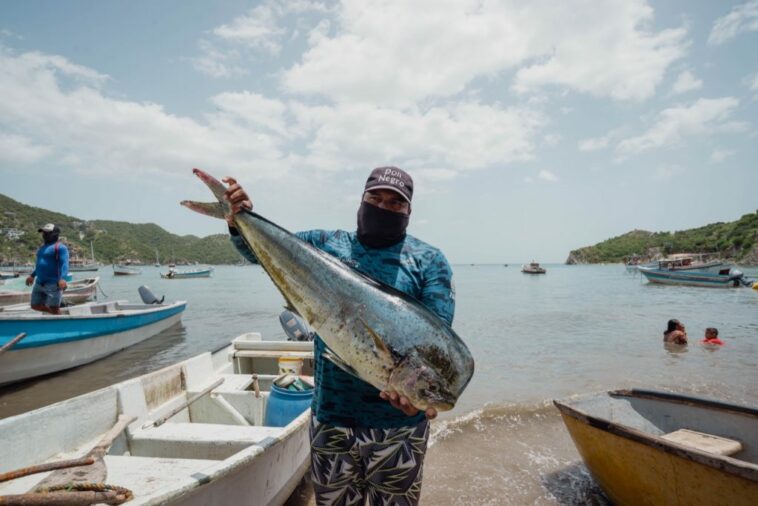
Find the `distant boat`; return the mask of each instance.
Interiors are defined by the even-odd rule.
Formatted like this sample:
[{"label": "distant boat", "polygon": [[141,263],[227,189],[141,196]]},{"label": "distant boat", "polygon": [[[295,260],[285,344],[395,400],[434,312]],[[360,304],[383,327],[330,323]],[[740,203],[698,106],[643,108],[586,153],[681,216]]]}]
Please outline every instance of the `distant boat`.
[{"label": "distant boat", "polygon": [[639,266],[638,269],[647,279],[651,283],[673,285],[679,285],[703,287],[726,288],[745,286],[750,286],[751,284],[744,276],[742,272],[736,269],[727,266],[717,272],[712,272],[708,270],[678,269],[671,269],[663,267],[660,265],[655,267]]},{"label": "distant boat", "polygon": [[69,260],[69,272],[94,272],[98,271],[100,266],[95,261],[93,245],[92,241],[90,241],[91,256],[91,260],[88,262],[82,259],[77,258],[73,258]]},{"label": "distant boat", "polygon": [[203,268],[187,270],[177,271],[172,268],[166,273],[160,273],[161,278],[166,279],[179,279],[202,278],[210,277],[214,269],[211,267]]},{"label": "distant boat", "polygon": [[30,310],[0,310],[0,347],[22,332],[28,336],[0,356],[0,384],[13,382],[74,367],[94,361],[147,339],[178,322],[187,304],[183,301],[167,304],[131,304],[124,301],[109,301],[61,308],[61,315],[52,315]]},{"label": "distant boat", "polygon": [[554,402],[582,458],[593,477],[613,503],[622,506],[642,504],[695,504],[756,505],[758,491],[758,409],[672,393],[640,390],[622,390],[578,397]]},{"label": "distant boat", "polygon": [[19,273],[17,272],[12,272],[0,271],[0,280],[10,279],[19,277]]},{"label": "distant boat", "polygon": [[[100,277],[93,277],[69,282],[63,296],[64,301],[71,304],[77,304],[85,302],[95,297]],[[31,299],[31,288],[16,284],[12,286],[5,285],[0,287],[0,307],[15,304],[29,303]]]},{"label": "distant boat", "polygon": [[137,275],[141,274],[141,270],[135,267],[128,265],[118,264],[114,264],[113,269],[114,275],[120,276],[123,275]]},{"label": "distant boat", "polygon": [[159,259],[159,253],[157,249],[156,250],[156,261],[154,265],[156,267],[160,267],[161,265]]},{"label": "distant boat", "polygon": [[521,271],[522,273],[531,274],[545,274],[547,270],[541,267],[539,263],[532,261],[531,263],[523,265]]}]

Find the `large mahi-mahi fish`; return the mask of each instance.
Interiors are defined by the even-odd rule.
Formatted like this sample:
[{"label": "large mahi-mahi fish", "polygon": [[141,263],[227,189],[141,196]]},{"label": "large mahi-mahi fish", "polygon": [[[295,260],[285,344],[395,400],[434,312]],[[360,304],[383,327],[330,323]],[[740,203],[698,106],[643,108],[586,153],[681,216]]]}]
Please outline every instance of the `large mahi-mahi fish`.
[{"label": "large mahi-mahi fish", "polygon": [[[234,224],[265,270],[283,295],[289,306],[302,316],[324,341],[330,351],[326,358],[382,391],[394,391],[406,396],[416,408],[424,410],[431,407],[441,411],[452,409],[473,375],[474,361],[468,348],[450,326],[412,297],[366,276],[252,211],[243,210],[233,216]],[[198,169],[193,172],[211,189],[219,203],[203,203],[183,201],[182,205],[200,213],[220,218],[231,215],[230,203],[223,197],[226,187],[213,177]]]}]

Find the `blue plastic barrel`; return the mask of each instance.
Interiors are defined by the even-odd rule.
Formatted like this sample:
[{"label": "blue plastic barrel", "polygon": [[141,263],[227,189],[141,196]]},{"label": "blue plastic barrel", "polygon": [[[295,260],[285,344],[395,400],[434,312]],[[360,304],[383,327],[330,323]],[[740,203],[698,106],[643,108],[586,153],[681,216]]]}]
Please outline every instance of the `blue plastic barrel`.
[{"label": "blue plastic barrel", "polygon": [[271,390],[267,402],[264,425],[276,427],[284,427],[311,406],[313,390],[297,391],[286,390],[272,384]]}]

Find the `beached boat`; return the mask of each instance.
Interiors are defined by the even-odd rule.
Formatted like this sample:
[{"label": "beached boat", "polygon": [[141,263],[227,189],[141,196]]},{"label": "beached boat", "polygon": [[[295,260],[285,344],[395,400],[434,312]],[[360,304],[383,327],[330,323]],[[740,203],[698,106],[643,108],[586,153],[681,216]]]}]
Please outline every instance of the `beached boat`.
[{"label": "beached boat", "polygon": [[639,390],[622,390],[579,397],[555,403],[581,456],[594,478],[613,502],[618,505],[641,505],[694,504],[755,505],[758,501],[758,410],[711,400],[668,393]]},{"label": "beached boat", "polygon": [[206,268],[201,268],[186,270],[177,270],[171,269],[166,273],[160,273],[161,278],[166,279],[182,279],[203,278],[210,277],[214,269],[211,267]]},{"label": "beached boat", "polygon": [[141,274],[141,270],[133,266],[129,265],[117,264],[113,264],[113,271],[114,275],[137,275]]},{"label": "beached boat", "polygon": [[27,333],[25,338],[0,356],[0,384],[9,383],[82,365],[106,356],[145,340],[179,322],[187,303],[183,301],[166,304],[131,304],[125,301],[108,301],[61,308],[61,315],[52,315],[14,306],[0,310],[0,346],[6,344],[18,334]]},{"label": "beached boat", "polygon": [[684,270],[666,268],[659,265],[654,267],[646,266],[639,266],[638,271],[644,275],[650,283],[704,287],[727,288],[745,286],[750,286],[753,284],[745,278],[742,272],[734,268],[727,267],[716,272],[712,272],[707,270],[692,270],[688,269]]},{"label": "beached boat", "polygon": [[[99,281],[99,277],[70,281],[67,287],[63,294],[64,301],[69,304],[79,304],[95,298]],[[31,295],[32,287],[27,287],[21,283],[16,282],[12,285],[8,285],[0,286],[0,307],[14,304],[29,303],[31,299]]]},{"label": "beached boat", "polygon": [[[280,356],[296,354],[305,358],[305,367],[312,367],[312,343],[260,342],[260,334],[250,333],[234,340],[234,344],[214,353],[205,353],[158,371],[30,412],[0,420],[0,473],[39,464],[82,457],[99,442],[105,444],[98,470],[87,466],[72,468],[75,490],[77,480],[103,482],[128,489],[133,496],[129,505],[280,505],[285,502],[308,469],[310,449],[308,431],[310,411],[306,405],[289,413],[291,420],[281,428],[264,424],[270,413],[278,408],[269,395]],[[0,496],[29,493],[43,482],[71,481],[71,477],[56,478],[48,472],[23,477],[0,484]],[[263,348],[257,351],[256,340]]]},{"label": "beached boat", "polygon": [[522,270],[521,268],[522,273],[531,274],[545,274],[547,270],[540,266],[540,264],[536,262],[530,262],[532,263],[522,265]]}]

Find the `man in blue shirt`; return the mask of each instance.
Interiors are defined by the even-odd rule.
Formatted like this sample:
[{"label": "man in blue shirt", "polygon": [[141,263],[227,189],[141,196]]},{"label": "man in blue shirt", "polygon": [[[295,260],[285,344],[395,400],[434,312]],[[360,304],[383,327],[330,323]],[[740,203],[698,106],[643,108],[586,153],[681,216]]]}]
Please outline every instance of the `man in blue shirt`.
[{"label": "man in blue shirt", "polygon": [[[325,343],[315,335],[314,346],[316,388],[312,405],[311,434],[311,457],[313,482],[317,505],[376,504],[415,505],[419,501],[423,463],[429,432],[428,420],[438,415],[432,407],[422,414],[405,397],[393,392],[382,392],[360,379],[345,372],[324,357]],[[405,233],[411,212],[413,181],[409,174],[396,167],[380,167],[372,171],[366,183],[357,218],[356,232],[316,230],[297,233],[298,237],[333,256],[366,275],[413,296],[448,323],[452,323],[455,305],[451,268],[440,250]],[[232,178],[224,178],[229,187],[226,194],[234,213],[243,208],[252,209],[252,202],[240,185]],[[257,261],[230,221],[232,242],[242,254],[252,262]]]},{"label": "man in blue shirt", "polygon": [[35,270],[26,278],[27,287],[36,281],[31,294],[31,308],[35,310],[59,315],[63,291],[68,287],[65,279],[68,275],[69,259],[69,253],[67,247],[59,242],[60,228],[56,225],[49,223],[37,230],[42,233],[44,244],[37,250]]}]

